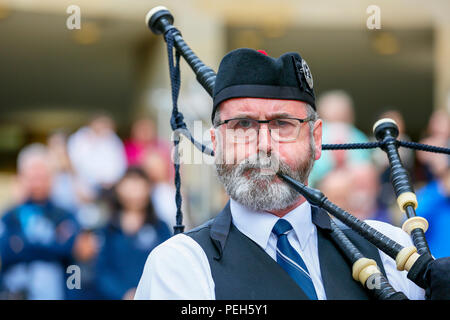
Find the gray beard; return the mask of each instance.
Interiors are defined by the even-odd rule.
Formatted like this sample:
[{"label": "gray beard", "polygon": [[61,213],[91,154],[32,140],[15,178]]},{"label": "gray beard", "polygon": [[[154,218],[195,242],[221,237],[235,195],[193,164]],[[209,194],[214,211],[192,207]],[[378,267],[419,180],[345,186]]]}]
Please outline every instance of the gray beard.
[{"label": "gray beard", "polygon": [[299,199],[299,193],[283,182],[275,181],[276,173],[279,172],[289,176],[303,183],[306,182],[310,172],[314,163],[314,149],[310,147],[310,156],[307,162],[300,164],[293,170],[285,163],[273,154],[271,156],[261,153],[245,160],[238,164],[229,164],[216,162],[216,171],[219,179],[224,186],[227,193],[232,199],[247,207],[256,211],[275,211],[284,209],[294,204]]}]

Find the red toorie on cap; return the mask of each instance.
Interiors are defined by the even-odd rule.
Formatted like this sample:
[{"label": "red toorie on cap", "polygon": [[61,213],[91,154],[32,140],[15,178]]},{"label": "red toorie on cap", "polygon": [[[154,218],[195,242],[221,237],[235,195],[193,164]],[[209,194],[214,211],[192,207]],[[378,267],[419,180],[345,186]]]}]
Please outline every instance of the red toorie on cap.
[{"label": "red toorie on cap", "polygon": [[267,52],[263,50],[256,50],[259,52],[267,56],[268,56]]}]

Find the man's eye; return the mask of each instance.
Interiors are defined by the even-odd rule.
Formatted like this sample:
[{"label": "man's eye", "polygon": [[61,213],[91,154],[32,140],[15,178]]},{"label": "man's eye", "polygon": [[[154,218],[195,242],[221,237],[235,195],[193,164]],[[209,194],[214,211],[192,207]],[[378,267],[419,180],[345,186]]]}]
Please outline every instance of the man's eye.
[{"label": "man's eye", "polygon": [[274,120],[274,123],[273,124],[277,127],[285,127],[289,125],[290,125],[292,124],[288,121],[282,120],[277,119],[279,120]]},{"label": "man's eye", "polygon": [[253,122],[247,119],[241,119],[240,121],[239,119],[238,126],[241,128],[251,128],[253,124]]}]

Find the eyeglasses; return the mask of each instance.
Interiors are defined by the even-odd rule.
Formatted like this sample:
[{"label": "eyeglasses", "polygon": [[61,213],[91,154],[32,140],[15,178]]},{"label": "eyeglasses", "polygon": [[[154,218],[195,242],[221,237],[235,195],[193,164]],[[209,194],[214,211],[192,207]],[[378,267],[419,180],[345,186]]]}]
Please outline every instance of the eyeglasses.
[{"label": "eyeglasses", "polygon": [[226,120],[218,124],[217,127],[226,123],[227,129],[227,134],[229,134],[235,139],[234,142],[241,143],[248,143],[254,141],[258,135],[261,123],[267,123],[271,137],[274,141],[281,142],[287,142],[296,140],[299,135],[302,123],[308,122],[312,120],[312,118],[301,119],[295,118],[280,118],[269,120],[258,120],[247,118],[237,118]]}]

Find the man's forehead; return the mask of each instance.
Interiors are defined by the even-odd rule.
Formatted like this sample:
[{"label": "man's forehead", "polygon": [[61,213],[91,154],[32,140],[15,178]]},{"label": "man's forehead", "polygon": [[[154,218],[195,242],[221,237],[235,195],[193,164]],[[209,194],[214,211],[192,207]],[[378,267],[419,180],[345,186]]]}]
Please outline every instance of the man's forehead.
[{"label": "man's forehead", "polygon": [[305,117],[307,113],[307,105],[305,102],[294,100],[271,99],[253,98],[235,98],[223,102],[220,107],[220,113],[229,116],[238,114],[261,115],[289,115],[295,117]]}]

